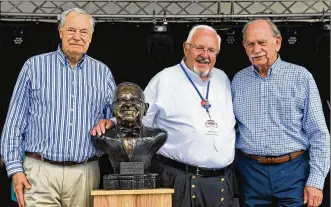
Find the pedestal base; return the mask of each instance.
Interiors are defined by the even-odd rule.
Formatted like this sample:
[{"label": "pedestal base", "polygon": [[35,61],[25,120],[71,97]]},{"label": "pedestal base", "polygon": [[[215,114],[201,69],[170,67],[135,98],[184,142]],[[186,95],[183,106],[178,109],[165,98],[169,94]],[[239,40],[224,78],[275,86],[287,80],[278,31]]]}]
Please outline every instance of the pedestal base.
[{"label": "pedestal base", "polygon": [[94,203],[94,207],[115,207],[113,206],[120,207],[172,207],[172,193],[174,193],[174,189],[163,189],[155,189],[133,190],[94,190],[90,193],[92,194]]},{"label": "pedestal base", "polygon": [[110,190],[122,190],[143,189],[152,189],[156,188],[156,178],[159,174],[133,174],[129,175],[125,174],[108,174],[103,176],[103,189]]}]

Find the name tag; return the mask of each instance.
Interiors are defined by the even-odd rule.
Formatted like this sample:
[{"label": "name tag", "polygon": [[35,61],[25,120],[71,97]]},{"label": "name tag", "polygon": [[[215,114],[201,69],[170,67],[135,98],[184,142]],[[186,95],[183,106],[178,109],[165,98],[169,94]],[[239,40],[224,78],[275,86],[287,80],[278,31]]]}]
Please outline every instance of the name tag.
[{"label": "name tag", "polygon": [[206,135],[217,135],[219,134],[218,130],[218,126],[216,122],[213,120],[207,120],[205,124],[206,130]]}]

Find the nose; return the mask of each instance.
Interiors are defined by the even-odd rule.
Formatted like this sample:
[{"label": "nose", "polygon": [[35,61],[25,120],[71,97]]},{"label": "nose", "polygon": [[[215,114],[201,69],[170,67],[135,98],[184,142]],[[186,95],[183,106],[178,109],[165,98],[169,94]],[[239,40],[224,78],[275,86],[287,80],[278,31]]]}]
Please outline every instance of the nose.
[{"label": "nose", "polygon": [[80,38],[80,32],[78,31],[76,31],[73,37],[75,40],[79,40]]},{"label": "nose", "polygon": [[207,49],[203,49],[205,50],[199,55],[202,56],[204,58],[208,58],[209,54],[208,55],[208,50]]},{"label": "nose", "polygon": [[253,51],[253,53],[257,53],[261,51],[261,48],[259,44],[254,44]]}]

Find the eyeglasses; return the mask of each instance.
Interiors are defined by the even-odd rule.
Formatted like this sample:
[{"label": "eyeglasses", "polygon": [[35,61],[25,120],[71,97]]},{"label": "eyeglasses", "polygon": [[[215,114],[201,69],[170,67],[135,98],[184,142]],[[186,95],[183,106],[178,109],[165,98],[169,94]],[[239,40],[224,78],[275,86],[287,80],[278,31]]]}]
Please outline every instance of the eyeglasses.
[{"label": "eyeglasses", "polygon": [[207,50],[209,56],[211,57],[215,57],[219,54],[218,53],[217,49],[213,48],[206,48],[205,50],[205,47],[201,45],[199,45],[197,46],[187,42],[185,42],[197,51],[195,52],[197,52],[201,54],[206,50]]},{"label": "eyeglasses", "polygon": [[121,105],[129,103],[129,104],[138,105],[143,104],[144,102],[138,99],[132,99],[128,100],[124,99],[118,99],[113,102],[115,104]]}]

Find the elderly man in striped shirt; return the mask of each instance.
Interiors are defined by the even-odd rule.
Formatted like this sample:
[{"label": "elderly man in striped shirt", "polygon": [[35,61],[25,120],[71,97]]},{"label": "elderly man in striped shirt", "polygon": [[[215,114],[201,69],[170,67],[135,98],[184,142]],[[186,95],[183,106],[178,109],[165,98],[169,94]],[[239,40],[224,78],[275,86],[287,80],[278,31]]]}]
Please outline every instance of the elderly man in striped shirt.
[{"label": "elderly man in striped shirt", "polygon": [[[109,108],[113,95],[116,86],[111,72],[106,65],[86,55],[92,37],[94,26],[94,19],[83,10],[75,8],[62,13],[59,28],[59,34],[62,41],[57,51],[35,56],[27,60],[21,71],[14,89],[1,139],[1,152],[9,175],[13,178],[14,190],[20,206],[91,206],[91,200],[90,191],[97,188],[99,183],[99,168],[97,160],[101,152],[94,147],[91,141],[90,130],[97,121],[111,116]],[[22,158],[25,153],[24,161]]]},{"label": "elderly man in striped shirt", "polygon": [[281,46],[281,35],[275,24],[269,20],[258,19],[247,23],[243,29],[243,44],[252,65],[238,72],[233,79],[232,84],[234,111],[237,120],[239,131],[236,142],[237,153],[236,158],[236,166],[239,173],[240,189],[240,195],[243,206],[269,206],[273,204],[280,206],[303,206],[307,204],[311,206],[320,206],[323,196],[322,192],[325,178],[329,170],[330,162],[330,138],[323,113],[321,102],[317,86],[310,72],[303,67],[283,61],[278,54]]}]

